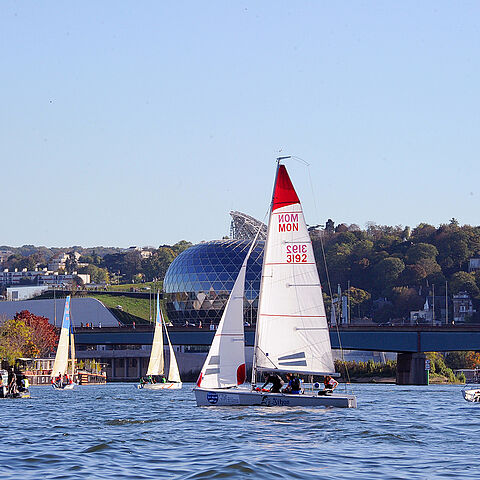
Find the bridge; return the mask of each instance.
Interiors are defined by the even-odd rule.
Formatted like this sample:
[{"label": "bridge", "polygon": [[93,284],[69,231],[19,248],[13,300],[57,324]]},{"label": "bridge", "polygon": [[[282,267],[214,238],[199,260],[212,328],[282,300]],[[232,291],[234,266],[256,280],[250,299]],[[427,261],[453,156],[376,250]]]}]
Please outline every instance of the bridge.
[{"label": "bridge", "polygon": [[[446,326],[442,327],[424,326],[400,326],[396,327],[354,326],[330,330],[330,336],[332,348],[337,349],[341,347],[346,350],[380,351],[397,352],[397,384],[425,384],[427,380],[427,374],[425,368],[425,352],[438,351],[480,350],[480,325],[469,326]],[[100,345],[118,348],[123,345],[138,346],[151,344],[153,339],[153,329],[149,326],[134,328],[77,328],[75,336],[77,346],[90,351]],[[190,348],[208,347],[211,343],[215,332],[207,329],[172,327],[169,330],[172,344]],[[246,328],[245,333],[245,342],[247,347],[253,347],[255,332],[253,328]]]}]

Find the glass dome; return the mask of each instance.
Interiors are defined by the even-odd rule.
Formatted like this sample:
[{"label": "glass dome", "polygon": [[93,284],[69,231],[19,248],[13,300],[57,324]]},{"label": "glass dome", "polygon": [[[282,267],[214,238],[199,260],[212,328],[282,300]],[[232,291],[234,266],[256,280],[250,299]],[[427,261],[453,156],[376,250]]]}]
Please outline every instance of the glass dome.
[{"label": "glass dome", "polygon": [[[175,325],[199,325],[218,324],[229,296],[251,243],[249,240],[217,240],[199,244],[189,248],[180,254],[172,263],[168,269],[164,281],[164,294],[169,320]],[[260,240],[255,247],[248,261],[245,286],[244,319],[251,325],[255,323],[258,303],[263,256],[264,242]]]}]

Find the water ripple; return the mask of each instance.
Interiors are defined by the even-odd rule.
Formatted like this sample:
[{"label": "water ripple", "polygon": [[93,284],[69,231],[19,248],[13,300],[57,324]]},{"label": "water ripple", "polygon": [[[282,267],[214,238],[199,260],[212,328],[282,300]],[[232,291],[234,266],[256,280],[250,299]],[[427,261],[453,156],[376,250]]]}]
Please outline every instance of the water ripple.
[{"label": "water ripple", "polygon": [[0,424],[2,480],[98,479],[109,480],[167,478],[182,480],[221,479],[346,479],[365,480],[390,479],[407,480],[480,478],[477,455],[479,449],[480,417],[478,406],[465,403],[457,386],[408,387],[389,385],[359,385],[355,387],[359,405],[357,410],[271,407],[196,408],[191,388],[169,392],[136,390],[132,384],[113,384],[104,386],[81,387],[71,392],[57,392],[47,387],[32,387],[32,398],[28,400],[3,400],[0,404]]}]

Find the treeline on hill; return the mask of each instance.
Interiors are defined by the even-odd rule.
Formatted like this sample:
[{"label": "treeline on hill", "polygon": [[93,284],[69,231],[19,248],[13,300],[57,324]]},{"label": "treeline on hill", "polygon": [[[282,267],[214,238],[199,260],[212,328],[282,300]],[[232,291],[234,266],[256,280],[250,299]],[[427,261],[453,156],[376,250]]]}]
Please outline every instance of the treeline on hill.
[{"label": "treeline on hill", "polygon": [[[69,254],[64,271],[60,269],[58,273],[69,273],[90,274],[92,283],[125,283],[149,281],[155,279],[162,280],[170,264],[177,255],[193,244],[183,240],[173,245],[164,245],[157,248],[145,248],[141,250],[130,249],[126,251],[119,248],[97,247],[88,249],[76,246],[67,249],[39,247],[28,245],[18,248],[14,248],[5,246],[0,248],[4,250],[10,250],[14,252],[2,266],[11,269],[25,269],[32,271],[36,268],[42,268],[47,267],[48,262],[54,255],[65,252]],[[79,258],[75,257],[75,252],[80,254]]]},{"label": "treeline on hill", "polygon": [[331,301],[323,255],[324,251],[334,298],[338,283],[345,291],[350,284],[349,293],[352,317],[373,317],[375,321],[380,322],[409,317],[409,312],[423,308],[426,295],[433,293],[431,285],[435,285],[435,295],[445,295],[446,282],[448,282],[448,296],[463,291],[471,296],[477,311],[469,321],[480,322],[480,271],[468,273],[469,258],[480,256],[480,227],[460,226],[453,218],[450,223],[437,227],[423,223],[410,231],[409,227],[380,226],[370,222],[364,231],[357,226],[342,224],[335,226],[333,220],[328,220],[324,231],[311,233],[321,280],[325,293],[327,309]]},{"label": "treeline on hill", "polygon": [[[402,318],[408,318],[411,311],[423,308],[427,294],[431,296],[434,284],[436,296],[444,296],[447,283],[449,296],[464,291],[471,296],[476,312],[468,321],[480,322],[480,270],[468,273],[468,262],[471,257],[480,257],[480,227],[460,226],[455,219],[437,228],[424,222],[412,230],[408,227],[376,225],[370,222],[364,230],[356,225],[336,224],[329,218],[323,231],[312,229],[311,234],[327,308],[330,311],[331,295],[335,298],[338,284],[344,292],[348,289],[352,318],[369,317],[380,323]],[[162,280],[170,264],[176,256],[192,244],[183,240],[171,246],[165,245],[140,251],[133,249],[125,250],[101,247],[86,249],[75,247],[68,249],[48,249],[44,247],[22,246],[10,257],[4,267],[33,269],[46,266],[53,250],[72,252],[66,266],[66,272],[89,273],[93,283],[125,283]],[[325,256],[332,293],[328,285],[323,251]],[[443,308],[444,303],[436,302],[436,309]],[[77,261],[73,251],[79,252],[81,256]],[[151,252],[151,256],[144,255],[146,250]],[[436,317],[441,318],[438,310]]]}]

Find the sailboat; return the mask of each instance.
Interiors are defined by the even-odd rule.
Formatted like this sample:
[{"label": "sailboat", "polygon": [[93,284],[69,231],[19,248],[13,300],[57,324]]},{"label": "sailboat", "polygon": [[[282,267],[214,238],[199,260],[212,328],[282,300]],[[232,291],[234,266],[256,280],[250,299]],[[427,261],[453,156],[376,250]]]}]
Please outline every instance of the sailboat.
[{"label": "sailboat", "polygon": [[[356,408],[356,399],[355,395],[331,393],[324,395],[309,393],[294,394],[266,392],[256,388],[256,375],[261,372],[270,372],[282,374],[338,376],[335,372],[321,288],[311,242],[304,217],[301,204],[285,167],[281,162],[284,157],[277,159],[277,168],[264,254],[256,330],[251,388],[242,385],[245,379],[241,374],[244,370],[243,309],[243,294],[247,255],[228,301],[210,350],[194,391],[198,406],[262,405],[267,406],[326,406]],[[242,349],[233,347],[242,344]],[[236,366],[237,378],[233,373]]]},{"label": "sailboat", "polygon": [[145,377],[142,378],[136,388],[157,389],[182,389],[182,384],[176,358],[167,329],[165,324],[165,331],[169,348],[170,359],[168,377],[164,378],[165,365],[164,358],[163,335],[163,330],[162,326],[165,323],[160,309],[159,294],[157,294],[157,310],[154,335],[149,363]]},{"label": "sailboat", "polygon": [[[74,380],[75,357],[74,338],[71,329],[70,301],[72,297],[68,296],[66,298],[60,335],[53,367],[51,374],[51,382],[54,389],[63,390],[69,390],[73,389],[75,385]],[[70,379],[68,375],[69,351],[70,349],[70,358],[71,364]]]}]

